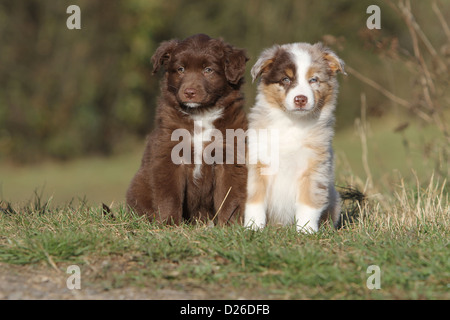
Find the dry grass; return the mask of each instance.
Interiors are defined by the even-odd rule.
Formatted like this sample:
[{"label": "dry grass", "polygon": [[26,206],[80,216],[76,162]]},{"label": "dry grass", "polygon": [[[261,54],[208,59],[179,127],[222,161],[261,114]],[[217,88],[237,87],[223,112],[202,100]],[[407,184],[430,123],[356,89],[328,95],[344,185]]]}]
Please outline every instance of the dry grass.
[{"label": "dry grass", "polygon": [[378,194],[373,196],[373,199],[366,201],[363,205],[359,207],[359,215],[358,226],[363,229],[365,225],[377,226],[377,230],[382,230],[390,232],[404,232],[410,230],[421,230],[425,228],[428,230],[449,230],[450,212],[449,200],[446,181],[441,182],[436,180],[432,175],[427,187],[423,188],[417,179],[417,186],[412,188],[406,185],[402,178],[399,185],[393,190],[391,194]]}]

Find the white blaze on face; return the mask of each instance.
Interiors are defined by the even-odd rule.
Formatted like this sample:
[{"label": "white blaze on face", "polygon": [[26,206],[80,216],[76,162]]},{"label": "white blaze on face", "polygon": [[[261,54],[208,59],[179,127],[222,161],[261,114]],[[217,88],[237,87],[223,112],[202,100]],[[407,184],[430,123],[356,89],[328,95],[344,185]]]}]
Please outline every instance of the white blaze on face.
[{"label": "white blaze on face", "polygon": [[293,57],[297,69],[296,74],[296,82],[295,86],[290,89],[286,97],[285,104],[288,111],[292,111],[298,109],[295,104],[294,100],[296,96],[305,96],[308,100],[307,105],[301,109],[307,111],[312,110],[315,104],[313,91],[309,82],[309,79],[307,79],[307,74],[311,65],[311,57],[309,53],[297,47],[294,46],[288,49]]}]

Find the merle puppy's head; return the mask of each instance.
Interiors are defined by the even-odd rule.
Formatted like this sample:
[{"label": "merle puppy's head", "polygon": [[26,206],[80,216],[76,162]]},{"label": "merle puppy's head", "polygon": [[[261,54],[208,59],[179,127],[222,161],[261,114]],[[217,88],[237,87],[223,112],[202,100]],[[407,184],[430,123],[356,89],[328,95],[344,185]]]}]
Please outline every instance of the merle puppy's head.
[{"label": "merle puppy's head", "polygon": [[336,76],[339,73],[344,73],[344,63],[333,51],[319,43],[314,44],[302,43],[293,43],[280,46],[276,45],[263,51],[251,71],[253,80],[261,76],[260,90],[271,105],[284,111],[299,116],[305,116],[318,115],[323,108],[333,109],[335,103],[338,87]]},{"label": "merle puppy's head", "polygon": [[166,79],[165,83],[167,92],[172,95],[183,109],[191,110],[215,105],[218,100],[233,90],[239,89],[242,83],[245,70],[245,65],[248,60],[244,50],[238,49],[226,43],[220,39],[215,39],[203,34],[198,34],[181,41],[177,40],[172,40],[161,43],[152,58],[153,68],[153,73],[157,72],[161,66],[164,70]]}]

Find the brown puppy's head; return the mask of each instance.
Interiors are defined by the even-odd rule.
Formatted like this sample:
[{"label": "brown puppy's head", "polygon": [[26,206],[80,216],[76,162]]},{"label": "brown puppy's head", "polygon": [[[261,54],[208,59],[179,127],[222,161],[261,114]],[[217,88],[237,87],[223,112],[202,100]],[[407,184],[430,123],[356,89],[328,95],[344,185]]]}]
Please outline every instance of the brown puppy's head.
[{"label": "brown puppy's head", "polygon": [[242,83],[245,70],[245,65],[248,60],[244,50],[235,48],[220,39],[213,39],[203,34],[197,34],[182,41],[172,40],[161,43],[152,58],[153,66],[153,73],[157,72],[161,66],[165,69],[167,83],[167,91],[174,95],[180,106],[189,109],[212,106],[223,96],[233,90],[239,89]]}]

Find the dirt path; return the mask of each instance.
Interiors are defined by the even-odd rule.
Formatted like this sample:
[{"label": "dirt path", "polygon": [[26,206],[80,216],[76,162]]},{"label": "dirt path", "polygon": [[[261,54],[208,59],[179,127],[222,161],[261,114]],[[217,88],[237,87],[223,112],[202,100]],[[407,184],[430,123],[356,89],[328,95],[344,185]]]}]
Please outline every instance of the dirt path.
[{"label": "dirt path", "polygon": [[67,279],[70,275],[60,270],[57,270],[51,267],[39,265],[23,266],[19,266],[0,263],[0,300],[9,300],[32,299],[44,300],[63,299],[90,299],[95,300],[99,299],[103,300],[116,299],[131,299],[135,300],[142,299],[166,299],[170,300],[185,299],[193,300],[198,299],[209,299],[212,297],[206,291],[198,288],[190,290],[156,289],[153,288],[127,287],[116,289],[105,289],[101,282],[92,282],[96,275],[92,272],[88,276],[87,282],[82,279],[80,290],[69,290],[66,283]]}]

